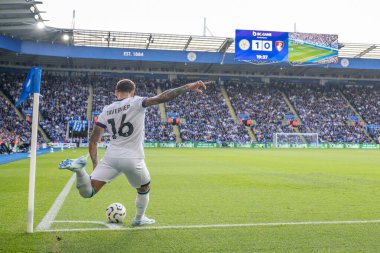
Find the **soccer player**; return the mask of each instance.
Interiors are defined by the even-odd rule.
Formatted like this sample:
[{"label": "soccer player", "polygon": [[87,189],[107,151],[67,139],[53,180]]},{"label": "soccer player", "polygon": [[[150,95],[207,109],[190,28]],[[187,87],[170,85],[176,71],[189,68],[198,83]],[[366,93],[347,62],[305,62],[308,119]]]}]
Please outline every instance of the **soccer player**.
[{"label": "soccer player", "polygon": [[[107,183],[111,182],[115,178],[121,173],[125,174],[131,186],[137,189],[137,195],[135,203],[136,209],[136,215],[132,223],[133,226],[151,224],[156,221],[148,218],[145,214],[149,201],[150,181],[150,175],[148,170],[144,161],[144,137],[145,133],[144,124],[146,107],[155,105],[169,101],[189,91],[193,91],[202,94],[202,89],[206,90],[206,83],[200,81],[189,83],[177,88],[170,89],[154,97],[146,98],[135,96],[136,86],[134,82],[128,79],[123,79],[116,84],[115,94],[117,101],[107,106],[105,106],[94,127],[89,142],[89,152],[94,170],[90,177],[84,168],[88,157],[82,157],[73,160],[69,159],[60,163],[59,168],[71,170],[76,173],[77,181],[77,188],[81,196],[85,198],[91,198]],[[97,151],[97,144],[106,128],[111,133],[111,139],[109,145],[102,160],[98,162]]]}]

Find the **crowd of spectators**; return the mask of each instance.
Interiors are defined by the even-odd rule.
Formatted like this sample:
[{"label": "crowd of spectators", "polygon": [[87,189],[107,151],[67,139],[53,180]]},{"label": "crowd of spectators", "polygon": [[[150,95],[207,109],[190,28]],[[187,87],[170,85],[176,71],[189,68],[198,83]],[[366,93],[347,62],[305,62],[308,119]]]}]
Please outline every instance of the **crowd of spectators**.
[{"label": "crowd of spectators", "polygon": [[87,109],[88,89],[90,78],[86,76],[76,76],[44,75],[42,81],[41,85],[44,89],[41,89],[40,110],[42,117],[40,124],[45,131],[53,141],[63,141],[71,137],[67,135],[67,127],[70,120],[87,120]]},{"label": "crowd of spectators", "polygon": [[[8,101],[4,97],[0,96],[0,126],[1,124],[0,133],[0,153],[7,153],[15,151],[17,147],[23,146],[27,147],[30,145],[31,131],[31,117],[26,117],[22,119],[19,118],[16,112]],[[10,74],[0,73],[0,88],[3,93],[11,99],[12,103],[14,103],[13,96],[18,96],[21,91],[17,91],[22,86],[22,79],[25,77],[21,74],[17,74],[11,73]],[[40,143],[43,142],[42,136],[38,135],[38,140]],[[30,101],[26,101],[26,103],[30,104]]]},{"label": "crowd of spectators", "polygon": [[[218,84],[208,85],[207,89],[202,96],[193,92],[189,92],[165,104],[167,112],[176,113],[183,121],[179,126],[182,141],[224,142],[241,142],[243,143],[251,141],[247,131],[243,126],[236,124],[230,114],[224,98],[221,92]],[[161,85],[164,90],[176,87],[192,81],[184,80],[176,80],[171,82],[167,81]]]},{"label": "crowd of spectators", "polygon": [[24,120],[20,120],[18,116],[9,103],[4,98],[0,96],[0,126],[1,124],[0,133],[0,153],[11,153],[14,147],[17,145],[23,144],[25,142],[29,143],[30,138],[31,134],[31,128],[29,123]]},{"label": "crowd of spectators", "polygon": [[[52,141],[64,141],[68,139],[67,132],[67,124],[69,120],[86,120],[87,104],[89,77],[81,75],[75,76],[76,75],[51,74],[47,73],[42,75],[41,82],[41,92],[39,110],[42,116],[39,121],[40,126],[41,126]],[[15,74],[9,73],[3,73],[4,80],[2,82],[2,89],[14,103],[17,100],[22,90],[23,81],[26,77],[26,73]],[[27,115],[31,115],[32,109],[32,99],[27,99],[19,107],[20,111]]]},{"label": "crowd of spectators", "polygon": [[[349,86],[344,87],[343,92],[344,94],[356,109],[366,122],[367,124],[380,126],[380,87],[371,85],[363,86],[364,85],[358,86],[349,85]],[[373,138],[378,142],[380,137],[380,127],[370,128],[369,127],[368,131]]]},{"label": "crowd of spectators", "polygon": [[[294,127],[286,123],[285,115],[292,114],[281,93],[285,92],[294,106],[301,119],[303,125],[297,126],[301,133],[319,133],[319,142],[360,143],[368,143],[372,140],[366,135],[364,126],[354,126],[350,118],[355,114],[339,92],[337,86],[330,85],[292,84],[279,83],[265,84],[261,82],[246,83],[229,81],[223,84],[226,90],[236,114],[246,114],[252,121],[251,128],[258,142],[263,143],[269,143],[273,141],[273,134],[277,132],[294,133]],[[92,112],[101,112],[105,105],[109,104],[116,100],[114,93],[115,86],[120,77],[113,77],[90,75],[59,73],[43,73],[41,84],[40,111],[41,115],[40,124],[52,141],[68,141],[67,128],[69,120],[87,120],[87,115],[89,87],[93,87]],[[165,104],[166,113],[173,113],[182,119],[179,128],[182,141],[227,142],[239,142],[244,143],[252,141],[244,125],[235,122],[231,116],[227,104],[222,94],[220,84],[216,83],[208,85],[206,92],[201,96],[193,92],[189,92]],[[2,127],[0,131],[0,153],[5,151],[4,145],[11,148],[14,143],[30,143],[30,117],[26,120],[20,120],[15,111],[2,96],[0,102],[0,123]],[[372,86],[349,86],[344,88],[339,87],[368,124],[380,125],[379,101],[380,89]],[[176,139],[172,124],[162,121],[159,106],[154,106],[146,108],[145,130],[145,142],[164,141],[175,141]],[[174,88],[189,82],[188,80],[153,80],[141,78],[132,78],[137,86],[136,95],[144,97],[156,96],[158,86],[163,90]],[[14,104],[21,92],[26,73],[0,73],[0,87],[4,94],[10,98]],[[32,100],[28,99],[21,106],[19,110],[27,114],[32,111]],[[369,132],[376,141],[380,134],[380,130],[373,130]],[[73,141],[83,141],[75,137]]]},{"label": "crowd of spectators", "polygon": [[344,94],[353,105],[359,113],[368,124],[380,125],[380,87],[374,86],[346,86],[343,90]]},{"label": "crowd of spectators", "polygon": [[372,129],[368,129],[369,134],[371,135],[373,139],[378,143],[376,144],[380,144],[380,129],[378,128],[373,129],[372,127]]},{"label": "crowd of spectators", "polygon": [[256,137],[257,141],[261,143],[265,143],[272,142],[273,134],[277,132],[282,133],[282,132],[289,133],[293,132],[292,127],[286,124],[285,115],[287,114],[291,114],[290,110],[282,96],[278,88],[274,85],[264,84],[260,82],[248,83],[227,82],[225,86],[233,107],[237,115],[242,114],[248,115],[249,119],[253,120],[257,123],[251,126],[251,128]]},{"label": "crowd of spectators", "polygon": [[283,85],[283,88],[300,116],[304,125],[299,127],[301,132],[318,133],[321,142],[357,143],[367,143],[371,142],[362,127],[354,127],[350,122],[350,116],[354,115],[354,113],[335,87],[327,85],[304,84],[291,84]]}]

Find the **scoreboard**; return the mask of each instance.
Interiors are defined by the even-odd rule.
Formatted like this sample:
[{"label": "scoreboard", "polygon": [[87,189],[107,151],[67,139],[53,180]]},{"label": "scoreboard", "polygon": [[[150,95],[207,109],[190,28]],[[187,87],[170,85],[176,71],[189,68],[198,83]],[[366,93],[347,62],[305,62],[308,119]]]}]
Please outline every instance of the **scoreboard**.
[{"label": "scoreboard", "polygon": [[284,32],[261,31],[243,30],[236,30],[235,49],[235,58],[241,60],[247,60],[270,61],[288,61],[288,33]]},{"label": "scoreboard", "polygon": [[240,60],[252,60],[264,62],[295,62],[302,63],[306,62],[311,63],[334,63],[338,62],[338,35],[321,34],[301,33],[275,32],[273,31],[246,30],[236,30],[235,45],[235,59]]}]

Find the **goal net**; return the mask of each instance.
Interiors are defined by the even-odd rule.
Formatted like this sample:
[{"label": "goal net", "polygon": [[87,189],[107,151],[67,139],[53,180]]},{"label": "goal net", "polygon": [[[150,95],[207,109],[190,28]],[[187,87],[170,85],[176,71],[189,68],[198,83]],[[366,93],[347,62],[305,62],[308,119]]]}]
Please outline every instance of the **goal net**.
[{"label": "goal net", "polygon": [[274,133],[273,142],[273,147],[278,148],[297,148],[314,147],[318,147],[319,142],[318,137],[318,133]]}]

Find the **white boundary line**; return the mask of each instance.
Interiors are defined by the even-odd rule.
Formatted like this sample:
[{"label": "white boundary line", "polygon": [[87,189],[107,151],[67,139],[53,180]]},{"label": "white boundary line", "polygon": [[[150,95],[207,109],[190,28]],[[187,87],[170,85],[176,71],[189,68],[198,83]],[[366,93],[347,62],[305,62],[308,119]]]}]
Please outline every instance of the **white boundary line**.
[{"label": "white boundary line", "polygon": [[117,229],[121,227],[121,224],[111,223],[104,222],[100,221],[79,221],[61,220],[55,220],[51,222],[54,223],[79,223],[96,224],[103,225],[108,228],[113,229]]},{"label": "white boundary line", "polygon": [[72,186],[75,181],[76,177],[76,174],[74,173],[65,186],[51,207],[37,227],[35,231],[42,231],[50,229],[50,228],[62,205]]},{"label": "white boundary line", "polygon": [[[124,227],[115,224],[114,226],[105,228],[84,228],[62,229],[51,229],[41,230],[38,232],[59,232],[82,231],[88,231],[111,230],[153,230],[176,229],[191,229],[214,228],[239,227],[269,227],[278,226],[301,225],[323,225],[346,224],[357,224],[380,223],[380,220],[351,220],[347,221],[317,221],[295,222],[285,222],[263,223],[235,224],[219,224],[197,225],[188,225],[180,226],[182,225],[174,226],[156,226],[134,227]],[[87,223],[100,224],[105,225],[104,222],[94,221],[54,221],[56,222],[65,223],[63,222],[72,223],[76,222],[81,223]]]}]

